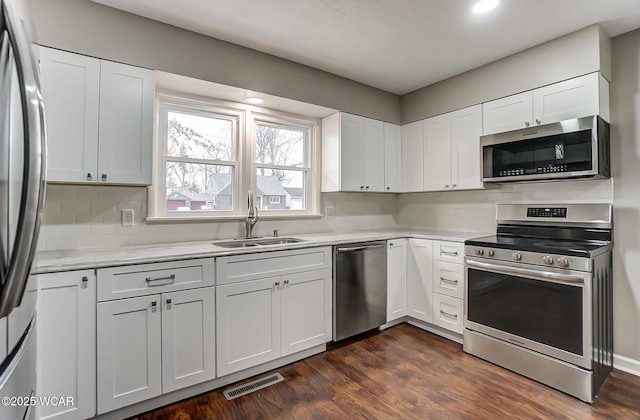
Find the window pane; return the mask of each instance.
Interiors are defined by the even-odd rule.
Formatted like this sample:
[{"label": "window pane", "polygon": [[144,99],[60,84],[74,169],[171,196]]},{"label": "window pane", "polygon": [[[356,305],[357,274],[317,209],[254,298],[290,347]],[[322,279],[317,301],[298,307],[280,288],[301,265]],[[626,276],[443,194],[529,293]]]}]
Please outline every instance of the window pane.
[{"label": "window pane", "polygon": [[263,168],[258,168],[256,179],[256,204],[260,210],[306,210],[306,171],[290,170],[278,170]]},{"label": "window pane", "polygon": [[304,153],[305,131],[287,128],[279,128],[260,124],[256,124],[256,162],[259,163],[286,166],[304,166]]},{"label": "window pane", "polygon": [[194,115],[192,115],[170,111],[167,114],[168,125],[167,140],[168,155],[201,159],[220,160],[232,160],[232,151],[233,121],[226,119]]},{"label": "window pane", "polygon": [[233,166],[195,164],[176,162],[166,162],[166,208],[168,212],[181,211],[228,211],[233,209]]}]

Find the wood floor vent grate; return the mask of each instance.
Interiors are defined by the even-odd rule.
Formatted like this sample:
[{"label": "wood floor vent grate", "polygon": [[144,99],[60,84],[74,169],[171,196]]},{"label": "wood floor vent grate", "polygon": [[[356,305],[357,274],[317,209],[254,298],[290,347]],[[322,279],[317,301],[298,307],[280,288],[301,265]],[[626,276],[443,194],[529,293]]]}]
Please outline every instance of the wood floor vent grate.
[{"label": "wood floor vent grate", "polygon": [[276,383],[284,381],[284,379],[279,373],[275,373],[266,377],[260,378],[255,380],[224,391],[223,393],[227,400],[231,400],[250,393],[263,388],[267,387]]}]

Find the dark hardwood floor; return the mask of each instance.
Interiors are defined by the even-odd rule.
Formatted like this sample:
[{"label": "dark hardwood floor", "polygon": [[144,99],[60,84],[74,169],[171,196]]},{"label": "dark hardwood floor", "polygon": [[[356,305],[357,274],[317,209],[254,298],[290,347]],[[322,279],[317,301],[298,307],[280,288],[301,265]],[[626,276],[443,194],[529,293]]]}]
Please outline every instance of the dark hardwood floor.
[{"label": "dark hardwood floor", "polygon": [[221,392],[236,384],[139,416],[139,420],[268,419],[448,419],[457,418],[480,419],[514,418],[533,419],[640,419],[640,377],[616,370],[603,387],[597,400],[589,404],[463,352],[461,345],[406,324],[401,324],[388,330],[330,346],[326,352],[275,370],[284,377],[285,381],[228,402]]}]

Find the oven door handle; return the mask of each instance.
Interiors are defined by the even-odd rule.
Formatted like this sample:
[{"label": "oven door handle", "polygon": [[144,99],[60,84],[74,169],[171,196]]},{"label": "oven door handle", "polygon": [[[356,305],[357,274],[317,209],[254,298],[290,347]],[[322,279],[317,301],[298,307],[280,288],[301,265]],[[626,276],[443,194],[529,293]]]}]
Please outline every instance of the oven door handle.
[{"label": "oven door handle", "polygon": [[523,276],[529,278],[558,283],[565,283],[579,285],[583,285],[585,281],[583,276],[570,274],[557,273],[546,271],[541,271],[494,264],[490,263],[480,262],[474,260],[466,259],[465,261],[468,266],[472,268],[476,268],[485,271],[493,272],[501,274]]}]

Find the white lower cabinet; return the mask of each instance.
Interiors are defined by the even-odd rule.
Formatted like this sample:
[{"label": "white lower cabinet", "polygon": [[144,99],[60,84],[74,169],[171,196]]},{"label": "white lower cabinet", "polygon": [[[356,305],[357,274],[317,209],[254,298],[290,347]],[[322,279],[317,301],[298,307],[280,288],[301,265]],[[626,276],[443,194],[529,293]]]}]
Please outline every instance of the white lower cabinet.
[{"label": "white lower cabinet", "polygon": [[458,242],[434,241],[433,286],[433,323],[443,328],[462,334],[463,330],[463,314],[465,285],[464,280],[464,244]]},{"label": "white lower cabinet", "polygon": [[[101,269],[97,270],[98,282],[102,284],[97,307],[97,413],[101,414],[173,391],[215,378],[215,296],[213,259],[202,259]],[[130,297],[118,299],[123,294]]]},{"label": "white lower cabinet", "polygon": [[[307,349],[323,344],[331,340],[332,293],[331,248],[323,248],[265,253],[224,257],[217,260],[218,283],[216,287],[217,373],[222,376],[236,372]],[[309,267],[320,268],[309,271]]]},{"label": "white lower cabinet", "polygon": [[407,283],[406,279],[407,257],[407,239],[395,239],[387,241],[387,322],[401,318],[406,315],[406,295]]},{"label": "white lower cabinet", "polygon": [[97,304],[97,325],[98,331],[97,342],[98,410],[99,414],[161,395],[162,391],[161,350],[161,314],[159,306],[160,294],[101,303]]},{"label": "white lower cabinet", "polygon": [[433,259],[433,240],[410,238],[407,253],[407,290],[406,288],[407,315],[420,320],[431,323],[432,317]]},{"label": "white lower cabinet", "polygon": [[37,397],[73,397],[73,406],[55,405],[39,405],[38,410],[38,418],[43,419],[84,419],[92,417],[96,414],[96,286],[95,274],[93,270],[86,270],[38,275],[37,332]]}]

